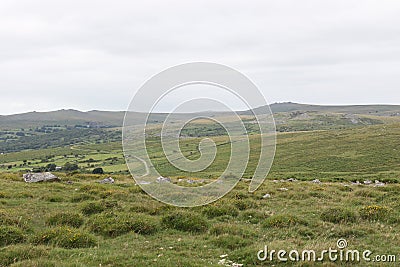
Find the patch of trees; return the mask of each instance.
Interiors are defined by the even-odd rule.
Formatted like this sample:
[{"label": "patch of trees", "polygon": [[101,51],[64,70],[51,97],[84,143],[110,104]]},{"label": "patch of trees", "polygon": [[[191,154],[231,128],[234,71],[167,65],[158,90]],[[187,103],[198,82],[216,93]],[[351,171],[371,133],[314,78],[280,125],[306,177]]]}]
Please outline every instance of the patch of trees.
[{"label": "patch of trees", "polygon": [[104,174],[104,170],[100,167],[98,168],[93,169],[92,173],[95,174]]},{"label": "patch of trees", "polygon": [[45,134],[41,134],[32,136],[21,136],[16,140],[8,140],[5,142],[0,142],[0,151],[5,153],[16,152],[25,150],[30,149],[40,149],[65,146],[82,143],[82,142],[101,143],[106,142],[121,141],[121,131],[116,131],[100,129],[74,129],[62,130]]}]

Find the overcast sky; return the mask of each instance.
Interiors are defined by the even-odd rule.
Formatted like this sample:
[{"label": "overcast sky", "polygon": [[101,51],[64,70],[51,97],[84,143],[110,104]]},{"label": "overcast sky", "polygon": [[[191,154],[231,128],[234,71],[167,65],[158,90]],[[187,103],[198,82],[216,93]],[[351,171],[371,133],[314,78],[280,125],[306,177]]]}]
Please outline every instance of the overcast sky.
[{"label": "overcast sky", "polygon": [[241,71],[254,81],[264,94],[269,103],[286,101],[322,104],[360,104],[377,103],[400,104],[400,1],[379,0],[289,1],[203,1],[121,1],[1,0],[0,5],[0,114],[4,114],[72,108],[82,110],[125,110],[135,92],[143,82],[163,69],[182,63],[196,61],[206,61],[224,64]]}]

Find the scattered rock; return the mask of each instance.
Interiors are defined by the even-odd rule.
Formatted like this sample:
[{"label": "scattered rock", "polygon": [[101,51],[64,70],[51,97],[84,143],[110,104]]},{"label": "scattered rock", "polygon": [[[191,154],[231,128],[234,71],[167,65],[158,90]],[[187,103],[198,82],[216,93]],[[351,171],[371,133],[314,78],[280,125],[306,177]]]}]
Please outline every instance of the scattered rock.
[{"label": "scattered rock", "polygon": [[99,182],[99,183],[104,184],[114,184],[115,180],[111,177],[109,177],[104,179],[100,181]]},{"label": "scattered rock", "polygon": [[273,180],[274,183],[278,183],[280,181],[278,180]]},{"label": "scattered rock", "polygon": [[137,184],[140,185],[147,185],[152,183],[148,181],[147,181],[138,181]]},{"label": "scattered rock", "polygon": [[269,194],[265,194],[262,198],[264,199],[269,198],[271,198],[271,195]]},{"label": "scattered rock", "polygon": [[381,182],[377,180],[375,180],[375,182],[374,186],[377,187],[385,186],[385,183]]},{"label": "scattered rock", "polygon": [[159,177],[155,180],[159,183],[170,183],[171,181],[171,179],[167,177],[163,177],[161,176]]},{"label": "scattered rock", "polygon": [[370,180],[366,180],[365,179],[364,184],[368,185],[372,184],[372,181]]},{"label": "scattered rock", "polygon": [[362,184],[358,181],[350,183],[353,185],[360,185]]},{"label": "scattered rock", "polygon": [[313,181],[312,179],[312,183],[320,184],[322,182],[318,179],[314,179]]},{"label": "scattered rock", "polygon": [[194,180],[191,179],[187,180],[187,183],[192,184],[200,183],[204,183],[204,182],[203,178],[202,180]]},{"label": "scattered rock", "polygon": [[290,178],[286,180],[289,182],[296,182],[297,180],[293,178]]},{"label": "scattered rock", "polygon": [[280,188],[277,190],[282,191],[288,191],[288,189],[286,188]]},{"label": "scattered rock", "polygon": [[57,181],[61,181],[61,179],[53,174],[49,172],[44,172],[46,173],[28,173],[23,175],[23,178],[25,182],[29,183],[44,182]]}]

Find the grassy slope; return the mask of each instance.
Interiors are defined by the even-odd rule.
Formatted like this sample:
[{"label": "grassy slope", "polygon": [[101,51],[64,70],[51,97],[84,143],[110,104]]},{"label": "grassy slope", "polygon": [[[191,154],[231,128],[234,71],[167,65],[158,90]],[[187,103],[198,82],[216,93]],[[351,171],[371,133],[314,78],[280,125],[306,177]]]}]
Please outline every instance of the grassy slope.
[{"label": "grassy slope", "polygon": [[[351,248],[370,249],[377,253],[396,253],[400,250],[399,235],[399,185],[394,184],[376,188],[368,186],[345,186],[340,183],[326,183],[319,185],[308,182],[272,182],[273,179],[292,177],[307,180],[318,178],[324,181],[376,179],[397,181],[400,177],[400,156],[397,150],[400,146],[400,128],[398,124],[375,126],[337,131],[320,131],[280,134],[278,140],[277,155],[268,181],[254,194],[247,193],[247,184],[241,182],[235,190],[212,206],[192,209],[184,209],[186,216],[197,216],[207,221],[203,232],[194,233],[173,229],[161,219],[182,210],[163,205],[142,193],[129,176],[114,175],[118,183],[113,185],[100,185],[94,182],[103,177],[84,174],[68,176],[62,175],[63,180],[70,180],[75,183],[71,185],[59,183],[29,185],[22,182],[20,174],[0,173],[0,218],[3,225],[17,224],[25,236],[23,243],[0,248],[0,266],[16,262],[15,266],[100,266],[216,266],[220,255],[227,254],[230,260],[250,266],[262,264],[256,260],[256,253],[266,244],[278,249],[298,249],[313,248],[317,250],[334,247],[337,238],[347,238]],[[148,235],[131,232],[114,237],[105,236],[93,230],[91,223],[97,215],[82,215],[85,223],[79,228],[85,233],[94,234],[97,245],[91,248],[67,249],[55,244],[37,246],[32,244],[44,229],[52,229],[46,222],[47,218],[60,212],[82,213],[82,206],[90,202],[95,202],[110,208],[101,214],[116,213],[121,220],[127,214],[156,221],[158,232]],[[97,147],[92,145],[75,147],[75,152],[88,158],[97,154],[101,160],[108,153],[118,153],[118,143]],[[21,160],[33,153],[66,153],[48,150],[6,155],[14,160]],[[368,206],[384,211],[371,217],[363,208]],[[340,208],[330,218],[322,215],[331,207]],[[172,175],[180,175],[171,168],[166,167],[162,170]],[[257,142],[252,142],[253,157],[257,157]],[[184,147],[188,153],[195,148],[195,143]],[[247,174],[248,178],[256,160],[252,159]],[[225,155],[227,147],[221,146],[220,155]],[[273,196],[268,199],[261,199],[266,192]],[[334,221],[341,217],[350,218],[349,221]],[[162,156],[154,159],[162,164]],[[115,225],[124,224],[117,219]],[[279,191],[283,186],[289,191]],[[114,205],[105,205],[104,200]]]}]

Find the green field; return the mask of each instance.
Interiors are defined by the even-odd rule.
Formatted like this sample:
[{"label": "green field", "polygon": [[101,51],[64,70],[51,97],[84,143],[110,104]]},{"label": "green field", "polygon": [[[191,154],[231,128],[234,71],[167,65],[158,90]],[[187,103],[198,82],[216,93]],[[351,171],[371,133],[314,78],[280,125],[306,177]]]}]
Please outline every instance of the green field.
[{"label": "green field", "polygon": [[[258,160],[260,146],[257,132],[250,135],[251,157],[242,181],[226,196],[211,205],[194,208],[177,208],[160,203],[143,192],[127,171],[120,142],[115,141],[95,143],[81,142],[67,146],[7,153],[0,156],[0,266],[241,266],[320,266],[396,266],[400,260],[400,152],[400,123],[385,119],[383,124],[338,128],[278,133],[276,157],[269,175],[261,188],[253,193],[248,193],[248,184]],[[281,262],[277,260],[262,262],[257,259],[257,252],[267,245],[270,249],[299,250],[313,249],[318,252],[335,247],[339,238],[346,239],[350,249],[371,250],[374,255],[397,255],[397,263],[357,262],[330,262],[326,257],[323,262]],[[162,152],[159,137],[149,138],[147,143],[153,164],[162,175],[170,177],[173,183],[186,184],[178,181],[182,178],[213,180],[221,174],[230,154],[230,145],[226,136],[212,135],[218,149],[217,157],[211,166],[202,172],[193,174],[180,171],[169,164]],[[63,167],[67,163],[77,164],[79,169],[68,172],[63,170],[54,172],[63,182],[29,184],[23,181],[22,174],[29,170],[53,164]],[[192,138],[182,138],[180,145],[183,154],[193,160],[200,156],[197,146],[208,126],[197,127],[188,128],[188,135],[196,133]],[[116,184],[99,184],[98,181],[110,175],[116,180]],[[106,172],[102,175],[92,175],[92,170],[100,166]],[[318,178],[322,183],[311,182]],[[373,184],[363,184],[370,179]]]}]

